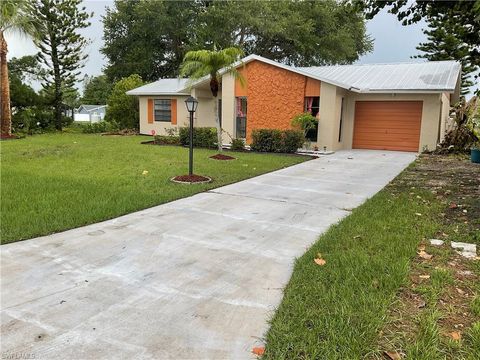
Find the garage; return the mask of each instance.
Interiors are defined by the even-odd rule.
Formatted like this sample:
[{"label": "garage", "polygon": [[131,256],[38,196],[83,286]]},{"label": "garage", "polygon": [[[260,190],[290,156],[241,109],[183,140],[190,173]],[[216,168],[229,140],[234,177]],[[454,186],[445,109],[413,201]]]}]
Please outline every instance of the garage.
[{"label": "garage", "polygon": [[355,106],[353,148],[360,149],[394,150],[401,151],[419,151],[420,134],[423,101],[356,101]]}]

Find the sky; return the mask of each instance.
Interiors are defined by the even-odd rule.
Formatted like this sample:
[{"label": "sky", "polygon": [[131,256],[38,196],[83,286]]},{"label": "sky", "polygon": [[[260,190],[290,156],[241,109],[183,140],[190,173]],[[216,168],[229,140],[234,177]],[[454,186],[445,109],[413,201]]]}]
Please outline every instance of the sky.
[{"label": "sky", "polygon": [[[375,63],[421,61],[417,59],[413,59],[410,57],[419,53],[415,48],[419,43],[425,41],[425,36],[422,32],[422,27],[426,27],[424,22],[408,26],[402,26],[395,16],[388,13],[384,10],[377,15],[374,19],[367,22],[367,31],[374,40],[374,50],[360,58],[358,62],[362,64]],[[96,0],[87,0],[83,2],[88,12],[93,12],[94,16],[90,21],[92,26],[81,30],[82,35],[90,39],[90,43],[86,51],[89,56],[82,73],[91,76],[102,74],[102,69],[106,64],[106,60],[100,52],[103,42],[102,38],[103,32],[102,15],[105,15],[105,8],[112,5],[114,1]],[[26,55],[35,54],[37,51],[30,39],[20,37],[14,34],[7,34],[6,38],[9,49],[8,58],[19,57]],[[31,84],[38,90],[40,84]]]}]

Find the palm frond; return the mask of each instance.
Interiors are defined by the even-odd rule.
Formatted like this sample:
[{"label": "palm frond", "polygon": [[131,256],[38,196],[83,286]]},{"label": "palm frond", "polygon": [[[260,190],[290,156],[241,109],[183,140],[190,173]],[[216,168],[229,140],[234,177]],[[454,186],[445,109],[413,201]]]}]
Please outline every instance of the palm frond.
[{"label": "palm frond", "polygon": [[231,47],[220,50],[200,50],[187,52],[183,60],[180,71],[181,76],[186,76],[190,78],[190,84],[197,80],[207,76],[218,79],[220,71],[224,71],[239,79],[243,87],[246,81],[238,70],[239,62],[244,53],[241,49],[235,47]]}]

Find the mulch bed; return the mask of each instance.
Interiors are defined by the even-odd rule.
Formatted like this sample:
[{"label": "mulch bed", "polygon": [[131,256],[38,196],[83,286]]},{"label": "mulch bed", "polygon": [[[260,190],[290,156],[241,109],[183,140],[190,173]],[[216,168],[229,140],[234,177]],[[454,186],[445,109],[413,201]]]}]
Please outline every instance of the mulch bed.
[{"label": "mulch bed", "polygon": [[234,160],[237,158],[227,155],[221,154],[217,154],[209,157],[211,158],[209,159],[222,160]]},{"label": "mulch bed", "polygon": [[9,135],[4,134],[0,135],[0,140],[10,140],[17,139],[19,138],[15,135]]},{"label": "mulch bed", "polygon": [[170,179],[175,182],[184,183],[204,183],[209,182],[212,180],[211,178],[199,175],[194,174],[192,175],[185,175],[175,176],[174,178]]}]

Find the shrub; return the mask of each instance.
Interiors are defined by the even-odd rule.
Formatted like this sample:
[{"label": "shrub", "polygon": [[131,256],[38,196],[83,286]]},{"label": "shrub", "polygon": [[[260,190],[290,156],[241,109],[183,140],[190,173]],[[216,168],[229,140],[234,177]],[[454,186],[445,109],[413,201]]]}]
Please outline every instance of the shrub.
[{"label": "shrub", "polygon": [[[217,148],[217,132],[216,128],[206,127],[195,127],[193,134],[193,143],[194,147],[213,148]],[[180,144],[184,146],[189,146],[189,128],[184,127],[179,129],[179,136]]]},{"label": "shrub", "polygon": [[252,131],[252,139],[251,148],[253,151],[266,152],[280,152],[293,153],[297,151],[297,149],[301,147],[304,141],[304,135],[302,131],[296,130],[258,129],[257,129]]},{"label": "shrub", "polygon": [[[19,134],[27,134],[29,135],[42,133],[50,131],[55,131],[54,122],[54,115],[52,110],[48,108],[39,106],[32,106],[30,107],[17,110],[12,116],[12,132]],[[65,126],[72,120],[64,116],[62,118],[62,125]]]},{"label": "shrub", "polygon": [[243,140],[241,139],[232,139],[231,142],[231,150],[236,151],[241,151],[245,150],[245,144]]},{"label": "shrub", "polygon": [[126,95],[126,91],[136,88],[144,84],[139,75],[135,74],[120,80],[115,84],[107,102],[107,109],[105,119],[108,122],[118,124],[119,129],[139,129],[139,111],[138,98],[135,96]]},{"label": "shrub", "polygon": [[307,112],[308,113],[302,113],[297,115],[292,119],[291,124],[294,128],[298,129],[303,131],[304,137],[310,139],[308,140],[317,141],[318,121],[314,116]]},{"label": "shrub", "polygon": [[83,133],[93,134],[94,133],[102,133],[112,131],[117,129],[115,125],[107,122],[105,121],[99,121],[101,122],[82,124],[80,125]]},{"label": "shrub", "polygon": [[286,130],[282,132],[284,137],[283,139],[284,143],[283,145],[284,147],[283,152],[290,153],[294,153],[300,148],[301,148],[305,140],[304,134],[300,131],[294,130]]},{"label": "shrub", "polygon": [[156,135],[154,138],[154,140],[155,144],[164,145],[180,145],[180,138],[179,136],[165,135]]}]

